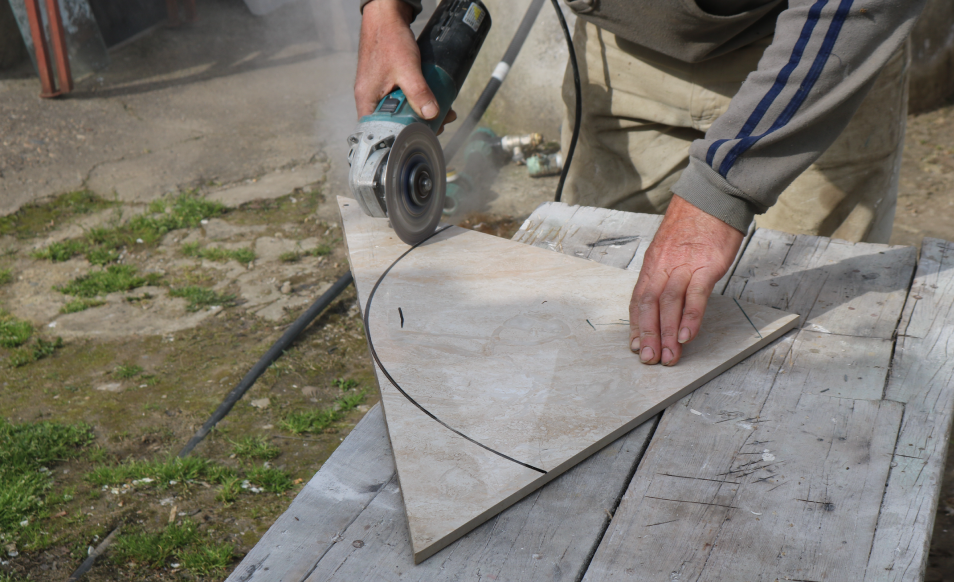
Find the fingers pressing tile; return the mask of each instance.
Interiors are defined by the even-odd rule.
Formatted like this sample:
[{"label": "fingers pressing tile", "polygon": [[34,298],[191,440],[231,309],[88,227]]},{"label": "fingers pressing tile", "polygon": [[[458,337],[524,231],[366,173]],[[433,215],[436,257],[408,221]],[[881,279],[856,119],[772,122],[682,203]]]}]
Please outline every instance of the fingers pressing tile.
[{"label": "fingers pressing tile", "polygon": [[691,337],[691,332],[688,327],[683,327],[679,332],[677,340],[680,344],[686,343]]},{"label": "fingers pressing tile", "polygon": [[647,363],[653,360],[655,355],[652,347],[647,346],[641,349],[640,354],[640,358],[643,363]]}]

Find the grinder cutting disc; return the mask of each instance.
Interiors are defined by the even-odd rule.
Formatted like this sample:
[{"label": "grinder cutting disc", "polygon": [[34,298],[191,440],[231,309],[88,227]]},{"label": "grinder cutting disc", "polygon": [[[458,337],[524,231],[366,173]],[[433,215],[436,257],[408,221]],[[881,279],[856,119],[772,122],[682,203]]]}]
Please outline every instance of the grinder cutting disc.
[{"label": "grinder cutting disc", "polygon": [[397,135],[389,153],[384,182],[387,213],[392,227],[402,241],[411,245],[421,242],[434,232],[442,215],[446,186],[446,171],[442,148],[432,130],[422,123],[411,123]]}]

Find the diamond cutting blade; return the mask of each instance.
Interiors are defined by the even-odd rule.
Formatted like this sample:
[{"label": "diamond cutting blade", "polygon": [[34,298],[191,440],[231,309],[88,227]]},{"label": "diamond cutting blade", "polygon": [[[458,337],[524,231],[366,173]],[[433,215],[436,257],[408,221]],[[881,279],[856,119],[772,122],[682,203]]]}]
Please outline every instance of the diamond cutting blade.
[{"label": "diamond cutting blade", "polygon": [[393,229],[402,241],[412,245],[421,242],[434,232],[442,215],[446,186],[446,169],[442,148],[434,133],[424,123],[412,123],[398,134],[391,148],[384,179],[387,214]]}]

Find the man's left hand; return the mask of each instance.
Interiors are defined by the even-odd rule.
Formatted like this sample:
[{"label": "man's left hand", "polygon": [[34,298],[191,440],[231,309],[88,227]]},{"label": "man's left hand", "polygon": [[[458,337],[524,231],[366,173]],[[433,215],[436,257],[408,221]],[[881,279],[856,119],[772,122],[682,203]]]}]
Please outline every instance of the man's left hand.
[{"label": "man's left hand", "polygon": [[662,363],[668,366],[674,365],[680,360],[682,345],[694,339],[698,334],[709,297],[715,285],[730,268],[745,236],[741,232],[674,195],[663,220],[645,255],[642,268],[632,295],[630,306],[631,349],[639,354],[642,362],[648,364]]}]

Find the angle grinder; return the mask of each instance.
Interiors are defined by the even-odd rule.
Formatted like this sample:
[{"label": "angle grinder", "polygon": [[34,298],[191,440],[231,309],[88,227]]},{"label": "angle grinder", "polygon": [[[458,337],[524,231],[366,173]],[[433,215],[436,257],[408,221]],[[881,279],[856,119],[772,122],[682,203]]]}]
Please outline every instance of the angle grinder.
[{"label": "angle grinder", "polygon": [[414,112],[400,87],[380,101],[372,114],[361,118],[355,131],[348,139],[351,148],[348,157],[350,166],[349,183],[352,192],[363,211],[371,217],[387,217],[400,240],[412,245],[423,241],[435,231],[443,211],[446,188],[446,169],[443,151],[436,134],[458,94],[490,29],[492,19],[481,0],[442,0],[417,39],[421,55],[423,76],[437,100],[440,110],[437,117],[427,122]]}]

